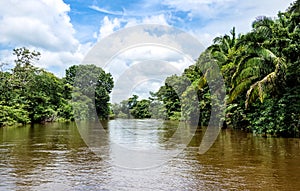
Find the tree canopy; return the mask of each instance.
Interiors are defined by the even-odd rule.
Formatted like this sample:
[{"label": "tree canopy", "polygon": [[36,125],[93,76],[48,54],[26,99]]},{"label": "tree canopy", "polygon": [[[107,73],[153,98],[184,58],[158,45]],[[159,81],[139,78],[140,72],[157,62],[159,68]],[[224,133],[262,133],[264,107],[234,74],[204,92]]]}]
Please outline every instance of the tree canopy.
[{"label": "tree canopy", "polygon": [[[111,75],[106,73],[100,68],[93,65],[75,66],[71,66],[66,72],[66,77],[62,79],[58,78],[53,74],[42,69],[36,67],[32,64],[40,59],[40,53],[23,47],[14,49],[13,54],[17,57],[15,61],[15,67],[7,71],[0,71],[0,89],[1,93],[0,98],[0,126],[12,125],[16,124],[39,123],[61,120],[73,120],[77,113],[75,109],[80,107],[85,108],[81,111],[86,114],[81,115],[81,119],[90,118],[91,112],[87,111],[85,104],[95,105],[96,111],[100,118],[107,118],[110,112],[109,107],[109,94],[113,86],[113,81]],[[79,91],[81,99],[78,100],[72,99],[72,92],[76,92],[77,87],[80,83],[74,84],[75,74],[77,81],[81,80],[81,85],[87,86]],[[92,84],[82,84],[88,82],[82,77],[88,77],[94,81],[88,81]],[[95,90],[90,88],[95,86]],[[93,93],[93,97],[88,96]],[[95,101],[91,100],[94,96]]]}]

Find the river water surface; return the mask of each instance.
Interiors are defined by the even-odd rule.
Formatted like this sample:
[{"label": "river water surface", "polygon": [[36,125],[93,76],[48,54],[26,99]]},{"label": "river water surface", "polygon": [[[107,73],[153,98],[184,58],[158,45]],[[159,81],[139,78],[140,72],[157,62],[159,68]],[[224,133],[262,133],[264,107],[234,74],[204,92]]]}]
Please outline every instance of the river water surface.
[{"label": "river water surface", "polygon": [[[110,161],[111,156],[102,157],[93,153],[81,138],[75,123],[54,123],[52,124],[4,128],[0,129],[0,190],[92,190],[300,190],[300,139],[264,138],[239,131],[222,130],[214,144],[207,153],[200,155],[198,151],[204,131],[199,129],[187,147],[179,153],[156,167],[145,169],[137,169],[123,168]],[[174,134],[178,125],[174,122],[159,122],[155,120],[114,120],[102,123],[107,132],[106,149],[110,150],[105,155],[112,153],[114,148],[110,148],[111,143],[120,144],[128,144],[139,149],[156,147],[167,152],[176,148],[176,144],[170,147],[166,140]],[[123,161],[134,161],[133,156],[124,155]]]}]

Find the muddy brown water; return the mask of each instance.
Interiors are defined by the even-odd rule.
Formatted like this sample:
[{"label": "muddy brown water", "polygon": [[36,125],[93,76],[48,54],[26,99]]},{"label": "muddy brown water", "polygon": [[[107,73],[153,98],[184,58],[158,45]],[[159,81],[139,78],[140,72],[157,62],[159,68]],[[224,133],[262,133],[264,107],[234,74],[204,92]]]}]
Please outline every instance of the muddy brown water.
[{"label": "muddy brown water", "polygon": [[[288,138],[264,138],[240,131],[222,130],[214,144],[207,153],[200,155],[198,151],[204,131],[198,130],[187,147],[177,154],[158,166],[147,169],[137,170],[122,168],[111,163],[108,155],[105,160],[92,152],[81,137],[75,123],[52,123],[52,124],[4,128],[0,129],[0,190],[92,190],[300,190],[300,139]],[[111,142],[121,144],[129,142],[137,148],[156,147],[167,150],[177,148],[175,143],[174,148],[166,147],[166,140],[173,135],[176,129],[176,122],[159,122],[151,120],[111,120],[103,123],[108,135],[107,147],[109,148]],[[131,157],[124,158],[127,162],[133,161]],[[106,152],[109,156],[113,152]]]}]

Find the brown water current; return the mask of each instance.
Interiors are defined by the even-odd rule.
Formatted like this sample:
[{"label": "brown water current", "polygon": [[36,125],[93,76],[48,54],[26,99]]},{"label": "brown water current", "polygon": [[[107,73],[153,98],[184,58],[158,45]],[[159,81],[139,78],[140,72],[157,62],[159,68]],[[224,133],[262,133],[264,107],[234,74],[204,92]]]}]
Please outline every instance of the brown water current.
[{"label": "brown water current", "polygon": [[[156,167],[141,170],[128,169],[117,166],[111,161],[113,149],[109,146],[113,143],[138,149],[151,148],[158,148],[167,152],[180,146],[167,144],[166,140],[173,135],[176,130],[176,122],[149,120],[124,120],[120,123],[119,119],[102,123],[108,134],[105,146],[106,152],[105,159],[98,155],[94,154],[81,138],[75,123],[58,123],[20,127],[10,127],[0,129],[0,190],[15,190],[19,191],[38,190],[141,190],[244,190],[300,190],[300,139],[289,138],[265,138],[240,131],[222,130],[214,144],[207,153],[200,155],[198,151],[204,132],[199,128],[187,147],[177,154]],[[134,161],[132,157],[124,156],[125,161]]]}]

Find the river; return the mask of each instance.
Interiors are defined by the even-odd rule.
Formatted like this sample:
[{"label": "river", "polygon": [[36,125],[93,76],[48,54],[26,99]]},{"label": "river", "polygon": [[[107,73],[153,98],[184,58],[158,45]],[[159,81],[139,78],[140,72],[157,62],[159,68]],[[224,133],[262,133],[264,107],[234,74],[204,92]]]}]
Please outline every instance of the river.
[{"label": "river", "polygon": [[[102,123],[107,134],[103,148],[103,153],[107,156],[101,156],[93,151],[82,138],[75,123],[57,123],[20,127],[0,128],[0,190],[53,190],[57,191],[62,190],[160,190],[300,190],[300,139],[286,138],[265,138],[240,131],[228,130],[222,130],[214,144],[206,153],[201,155],[198,152],[202,137],[205,131],[201,129],[197,130],[191,141],[186,147],[182,145],[170,144],[167,140],[175,134],[178,123],[174,122],[151,120],[113,120]],[[140,168],[144,165],[142,159],[137,170],[128,166],[120,166],[113,161],[114,148],[112,144],[140,151],[144,149],[156,149],[167,153],[177,150],[164,161],[160,161],[155,165]],[[125,153],[122,159],[128,162],[123,164],[132,164],[135,159],[135,155],[129,155]]]}]

